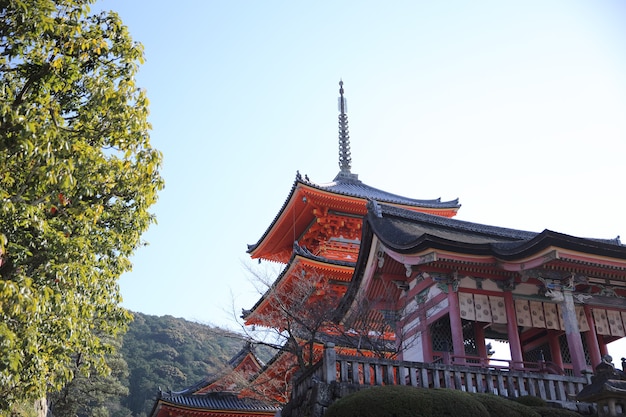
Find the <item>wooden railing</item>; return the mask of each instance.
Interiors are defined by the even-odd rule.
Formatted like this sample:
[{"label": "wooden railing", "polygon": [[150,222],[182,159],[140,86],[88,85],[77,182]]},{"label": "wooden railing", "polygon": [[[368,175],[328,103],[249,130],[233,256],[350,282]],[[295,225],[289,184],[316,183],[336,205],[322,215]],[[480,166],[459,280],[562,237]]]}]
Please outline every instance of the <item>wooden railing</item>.
[{"label": "wooden railing", "polygon": [[335,382],[365,386],[388,385],[406,385],[424,388],[446,388],[472,392],[489,393],[509,397],[517,397],[528,395],[539,397],[549,402],[568,403],[575,402],[574,396],[586,385],[590,383],[590,376],[578,377],[537,372],[518,371],[500,367],[456,365],[400,361],[385,359],[345,356],[337,356],[333,346],[326,346],[322,361],[294,380],[293,393],[294,398],[303,394],[318,381],[329,383]]}]

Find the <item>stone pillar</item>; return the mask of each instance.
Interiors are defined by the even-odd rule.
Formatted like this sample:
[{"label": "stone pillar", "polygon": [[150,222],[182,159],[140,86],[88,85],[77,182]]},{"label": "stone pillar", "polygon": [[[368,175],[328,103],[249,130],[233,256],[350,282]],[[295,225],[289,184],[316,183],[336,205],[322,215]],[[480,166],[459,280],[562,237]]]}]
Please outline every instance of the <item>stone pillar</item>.
[{"label": "stone pillar", "polygon": [[458,295],[455,291],[452,284],[448,284],[448,292],[449,316],[453,346],[453,352],[456,358],[453,362],[455,364],[465,364],[465,353],[463,333],[459,304]]},{"label": "stone pillar", "polygon": [[583,376],[583,371],[587,368],[585,359],[583,346],[573,299],[572,291],[565,289],[564,288],[563,293],[564,298],[561,304],[565,331],[572,363],[574,374],[576,376]]},{"label": "stone pillar", "polygon": [[334,348],[334,343],[328,342],[324,346],[323,361],[323,374],[324,382],[329,383],[336,381],[336,374],[337,370],[336,365],[336,352]]},{"label": "stone pillar", "polygon": [[519,333],[517,326],[517,322],[514,299],[511,291],[504,291],[504,295],[507,320],[507,327],[511,357],[513,364],[513,369],[523,368],[523,358]]}]

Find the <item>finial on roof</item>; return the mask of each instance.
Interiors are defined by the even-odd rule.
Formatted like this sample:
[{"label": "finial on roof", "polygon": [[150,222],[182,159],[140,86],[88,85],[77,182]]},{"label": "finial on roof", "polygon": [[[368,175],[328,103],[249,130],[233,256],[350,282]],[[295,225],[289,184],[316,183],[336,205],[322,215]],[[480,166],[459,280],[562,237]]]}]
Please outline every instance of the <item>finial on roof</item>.
[{"label": "finial on roof", "polygon": [[359,182],[358,175],[351,173],[351,159],[349,135],[348,130],[347,107],[347,102],[344,96],[343,82],[341,79],[339,83],[340,89],[339,88],[340,97],[338,98],[339,110],[339,163],[340,171],[335,178],[335,181],[342,180],[340,181]]},{"label": "finial on roof", "polygon": [[339,91],[340,95],[339,100],[339,153],[339,165],[342,172],[350,173],[351,165],[351,160],[349,136],[348,130],[347,107],[347,103],[344,97],[343,81],[341,79],[339,83],[340,88]]}]

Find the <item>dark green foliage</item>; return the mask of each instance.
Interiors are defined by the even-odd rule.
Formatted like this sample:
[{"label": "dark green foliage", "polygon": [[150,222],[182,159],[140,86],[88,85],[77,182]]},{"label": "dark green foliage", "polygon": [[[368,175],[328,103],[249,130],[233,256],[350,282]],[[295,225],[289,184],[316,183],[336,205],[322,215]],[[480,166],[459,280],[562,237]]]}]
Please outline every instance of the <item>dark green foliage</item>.
[{"label": "dark green foliage", "polygon": [[128,396],[122,400],[122,406],[129,408],[136,417],[143,412],[148,415],[153,405],[158,389],[178,391],[187,388],[220,371],[228,362],[245,344],[240,336],[221,329],[168,316],[157,317],[133,312],[134,319],[125,335],[121,353],[128,364],[129,374],[125,382],[130,392]]},{"label": "dark green foliage", "polygon": [[[506,398],[488,394],[473,394],[447,389],[426,389],[404,386],[386,386],[366,389],[350,395],[338,400],[330,406],[323,417],[442,417],[446,416],[463,417],[578,417],[582,415],[569,410],[547,407],[545,401],[535,397],[522,397],[513,401]],[[542,406],[527,406],[522,403],[529,403],[542,404]]]},{"label": "dark green foliage", "polygon": [[490,417],[488,409],[470,394],[459,391],[440,389],[422,389],[404,386],[385,386],[366,389],[345,397],[337,401],[327,410],[325,417],[438,417],[446,416],[465,417]]},{"label": "dark green foliage", "polygon": [[497,417],[501,416],[512,417],[539,417],[539,414],[531,408],[520,403],[501,397],[491,394],[472,394],[472,397],[483,404],[487,409],[491,417]]},{"label": "dark green foliage", "polygon": [[533,407],[533,409],[539,413],[543,417],[581,417],[581,414],[570,410],[550,407],[546,406]]},{"label": "dark green foliage", "polygon": [[524,405],[534,407],[543,407],[547,406],[547,402],[539,397],[527,395],[526,396],[522,396],[514,399],[514,401],[515,401]]}]

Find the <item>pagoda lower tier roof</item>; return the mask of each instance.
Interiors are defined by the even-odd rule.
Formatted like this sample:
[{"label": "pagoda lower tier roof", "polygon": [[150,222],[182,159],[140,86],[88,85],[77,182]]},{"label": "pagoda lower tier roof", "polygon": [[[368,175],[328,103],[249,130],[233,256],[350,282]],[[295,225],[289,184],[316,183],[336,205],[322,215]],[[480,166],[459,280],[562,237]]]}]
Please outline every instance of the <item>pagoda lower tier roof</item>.
[{"label": "pagoda lower tier roof", "polygon": [[157,407],[160,405],[168,405],[189,408],[211,411],[217,410],[222,411],[237,411],[269,413],[274,413],[281,408],[266,402],[251,398],[239,397],[236,393],[222,392],[212,392],[201,395],[185,395],[164,393],[160,393],[157,403]]},{"label": "pagoda lower tier roof", "polygon": [[298,173],[288,197],[268,228],[256,244],[249,244],[247,252],[251,254],[253,258],[263,258],[283,262],[285,257],[284,253],[293,242],[293,237],[301,235],[315,217],[310,206],[306,204],[311,200],[326,207],[326,209],[361,217],[366,211],[365,207],[368,200],[374,200],[389,204],[399,205],[413,210],[426,211],[450,217],[454,216],[460,207],[458,199],[442,202],[440,198],[432,199],[414,199],[401,196],[375,188],[363,183],[354,176],[337,176],[332,182],[323,184],[315,183]]},{"label": "pagoda lower tier roof", "polygon": [[[255,313],[266,306],[273,294],[287,281],[289,276],[293,273],[294,269],[305,264],[316,267],[315,268],[320,275],[327,275],[327,278],[333,278],[341,281],[340,276],[345,280],[349,280],[356,263],[345,261],[328,259],[313,254],[305,248],[298,245],[294,244],[291,258],[285,267],[269,289],[263,295],[250,310],[244,310],[242,317],[248,324],[253,317]],[[335,271],[341,271],[341,274]]]},{"label": "pagoda lower tier roof", "polygon": [[523,259],[552,246],[596,256],[603,256],[626,260],[626,247],[622,245],[618,239],[602,239],[582,238],[547,230],[539,233],[486,225],[415,212],[371,201],[368,206],[367,223],[370,231],[388,248],[401,254],[416,253],[426,249],[436,249],[474,255],[491,256],[503,260]]}]

